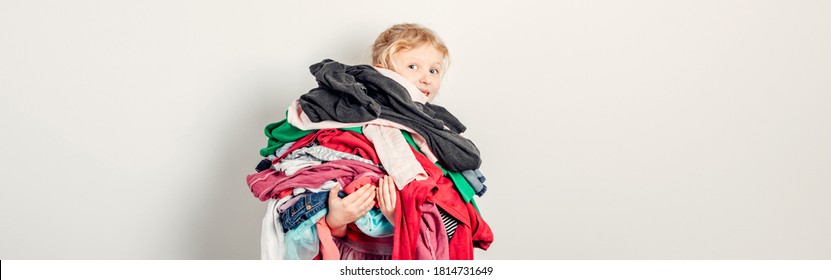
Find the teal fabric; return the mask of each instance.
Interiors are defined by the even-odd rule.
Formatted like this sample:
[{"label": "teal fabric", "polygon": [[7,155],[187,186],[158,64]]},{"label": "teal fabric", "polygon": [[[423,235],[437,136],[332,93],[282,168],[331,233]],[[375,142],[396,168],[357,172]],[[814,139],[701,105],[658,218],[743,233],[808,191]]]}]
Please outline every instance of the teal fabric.
[{"label": "teal fabric", "polygon": [[[310,260],[319,254],[319,246],[320,242],[316,227],[317,221],[325,217],[329,209],[324,209],[314,215],[309,219],[303,222],[296,228],[285,233],[284,237],[285,247],[285,258],[289,260]],[[374,237],[384,237],[393,236],[394,230],[392,224],[387,221],[380,209],[374,208],[365,215],[355,221],[356,226],[363,232],[369,236]]]},{"label": "teal fabric", "polygon": [[285,258],[289,260],[311,260],[316,257],[319,253],[320,240],[317,232],[316,225],[317,221],[324,218],[329,209],[323,209],[314,215],[309,219],[303,222],[296,228],[285,233],[284,237],[285,247]]},{"label": "teal fabric", "polygon": [[[325,209],[317,213],[313,217],[299,225],[296,229],[288,231],[285,236],[286,259],[303,260],[310,260],[319,254],[319,239],[315,224],[319,219],[324,217],[329,210]],[[280,147],[286,144],[297,140],[317,130],[301,130],[284,121],[270,124],[266,127],[266,134],[269,138],[269,146],[261,150],[261,155],[266,156],[273,153]],[[360,218],[355,222],[359,229],[369,236],[374,237],[385,237],[393,235],[394,229],[391,223],[387,221],[380,209],[374,208],[366,215]],[[460,172],[449,171],[439,164],[435,163],[455,185],[465,203],[471,203],[478,212],[479,210],[473,198],[475,191]],[[417,152],[421,152],[408,132],[402,130],[403,137]],[[363,134],[360,126],[340,129]]]},{"label": "teal fabric", "polygon": [[355,221],[356,226],[364,233],[369,236],[377,238],[393,236],[394,228],[392,224],[388,221],[379,208],[373,208],[365,215]]}]

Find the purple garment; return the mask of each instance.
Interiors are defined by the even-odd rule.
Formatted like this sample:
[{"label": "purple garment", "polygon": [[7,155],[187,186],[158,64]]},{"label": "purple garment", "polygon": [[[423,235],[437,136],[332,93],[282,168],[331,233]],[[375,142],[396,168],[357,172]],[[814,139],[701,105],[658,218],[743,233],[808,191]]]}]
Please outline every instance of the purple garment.
[{"label": "purple garment", "polygon": [[292,195],[292,197],[282,204],[278,206],[278,212],[281,213],[282,213],[289,208],[301,198],[301,195]]},{"label": "purple garment", "polygon": [[422,222],[419,226],[419,235],[415,251],[416,255],[415,259],[422,260],[449,260],[449,242],[444,224],[441,217],[438,209],[434,203],[426,202],[419,207],[422,212]]},{"label": "purple garment", "polygon": [[327,181],[335,179],[343,186],[346,186],[356,178],[372,174],[383,174],[383,171],[378,167],[357,161],[349,160],[336,160],[321,164],[304,168],[289,176],[284,173],[273,170],[267,170],[259,173],[248,175],[247,180],[253,195],[263,201],[276,197],[281,191],[297,187],[306,188],[317,188]]},{"label": "purple garment", "polygon": [[367,243],[363,243],[359,241],[354,241],[347,238],[341,239],[335,238],[334,240],[341,255],[341,260],[391,260],[392,243],[387,244]]}]

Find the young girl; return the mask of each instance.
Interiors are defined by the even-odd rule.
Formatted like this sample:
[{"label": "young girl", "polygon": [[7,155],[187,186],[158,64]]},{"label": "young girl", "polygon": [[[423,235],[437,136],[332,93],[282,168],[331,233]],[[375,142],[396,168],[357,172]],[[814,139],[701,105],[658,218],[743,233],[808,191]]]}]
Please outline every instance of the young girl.
[{"label": "young girl", "polygon": [[430,30],[414,24],[400,24],[392,27],[383,32],[376,40],[372,48],[373,66],[389,69],[403,76],[427,96],[429,101],[433,99],[440,88],[443,75],[449,61],[449,55],[448,50],[444,43]]},{"label": "young girl", "polygon": [[[447,47],[431,30],[415,24],[399,24],[391,27],[381,33],[372,46],[372,63],[375,67],[389,69],[400,75],[417,88],[427,98],[421,102],[433,100],[440,88],[444,71],[449,60],[449,55]],[[376,201],[381,211],[388,221],[394,221],[393,217],[396,203],[395,190],[395,184],[389,176],[385,176],[379,182],[377,190],[373,185],[368,184],[357,192],[344,199],[340,199],[335,195],[330,196],[329,205],[329,213],[326,218],[332,230],[334,236],[343,236],[347,225],[367,213],[371,208],[373,199]]]},{"label": "young girl", "polygon": [[472,199],[473,193],[482,196],[484,179],[478,171],[481,160],[475,144],[460,135],[466,128],[446,108],[428,103],[438,94],[449,59],[447,47],[431,30],[415,24],[398,24],[381,33],[372,47],[373,65],[348,66],[328,59],[309,67],[319,86],[292,103],[286,113],[286,120],[266,126],[269,145],[260,152],[266,158],[257,169],[259,173],[247,176],[248,184],[256,197],[269,201],[269,209],[263,221],[263,258],[314,259],[473,259],[473,246],[486,250],[494,238],[492,232],[480,215]]}]

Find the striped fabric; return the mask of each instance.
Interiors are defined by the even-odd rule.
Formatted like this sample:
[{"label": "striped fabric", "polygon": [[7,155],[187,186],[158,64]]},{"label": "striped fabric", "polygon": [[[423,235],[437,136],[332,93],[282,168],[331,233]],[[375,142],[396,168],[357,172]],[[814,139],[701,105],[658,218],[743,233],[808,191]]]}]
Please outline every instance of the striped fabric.
[{"label": "striped fabric", "polygon": [[448,214],[442,209],[438,206],[439,212],[446,230],[448,237],[449,241],[452,237],[458,225],[458,221],[454,218]]}]

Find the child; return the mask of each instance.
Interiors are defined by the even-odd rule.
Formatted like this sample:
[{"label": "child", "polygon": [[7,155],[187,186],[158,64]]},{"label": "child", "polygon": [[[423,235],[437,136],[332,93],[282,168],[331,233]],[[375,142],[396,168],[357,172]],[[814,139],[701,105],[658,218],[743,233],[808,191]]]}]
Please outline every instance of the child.
[{"label": "child", "polygon": [[449,59],[448,49],[442,41],[430,30],[414,24],[400,24],[392,27],[383,32],[375,41],[372,51],[373,59],[372,64],[377,67],[393,70],[415,85],[427,96],[430,102],[435,97],[440,87],[442,78]]},{"label": "child", "polygon": [[[372,64],[376,67],[392,70],[414,85],[427,97],[427,101],[431,101],[439,91],[444,70],[449,59],[449,54],[446,45],[430,30],[416,24],[397,24],[382,32],[372,46]],[[367,213],[372,207],[373,198],[388,221],[394,221],[393,216],[395,211],[396,199],[393,180],[389,176],[385,176],[379,182],[377,191],[374,186],[368,184],[347,198],[341,199],[332,192],[329,202],[329,212],[326,218],[332,230],[333,236],[339,237],[345,235],[346,225],[356,220]]]},{"label": "child", "polygon": [[269,200],[269,208],[263,223],[263,258],[313,259],[473,259],[473,246],[486,250],[494,238],[491,230],[479,214],[472,200],[474,182],[462,173],[477,171],[481,163],[478,148],[469,140],[460,135],[465,129],[464,125],[443,107],[427,103],[438,94],[449,59],[447,48],[431,30],[414,24],[398,24],[379,35],[372,48],[372,65],[347,66],[328,59],[309,67],[319,86],[293,101],[286,113],[286,120],[265,126],[270,145],[259,152],[266,158],[260,173],[249,175],[248,183],[255,196],[264,201]]}]

